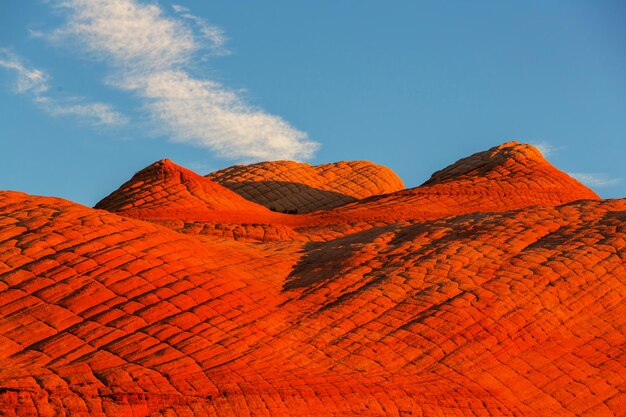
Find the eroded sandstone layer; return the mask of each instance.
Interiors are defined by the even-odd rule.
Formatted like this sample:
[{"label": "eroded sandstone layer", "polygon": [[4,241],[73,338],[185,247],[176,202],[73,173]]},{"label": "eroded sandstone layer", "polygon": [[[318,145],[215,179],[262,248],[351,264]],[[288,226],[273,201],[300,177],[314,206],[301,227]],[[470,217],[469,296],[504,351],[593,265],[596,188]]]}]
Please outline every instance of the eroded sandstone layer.
[{"label": "eroded sandstone layer", "polygon": [[291,161],[275,161],[244,165],[238,165],[209,174],[207,177],[238,193],[247,199],[281,212],[286,211],[305,213],[321,209],[328,209],[371,196],[390,193],[404,189],[403,181],[389,168],[366,161],[348,161],[312,166],[308,164]]},{"label": "eroded sandstone layer", "polygon": [[592,191],[552,166],[531,146],[508,143],[462,160],[437,173],[423,186],[359,200],[333,209],[294,215],[275,213],[210,180],[164,160],[143,170],[92,209],[62,199],[11,192],[0,192],[0,416],[530,416],[621,416],[626,408],[626,200],[600,200]]}]

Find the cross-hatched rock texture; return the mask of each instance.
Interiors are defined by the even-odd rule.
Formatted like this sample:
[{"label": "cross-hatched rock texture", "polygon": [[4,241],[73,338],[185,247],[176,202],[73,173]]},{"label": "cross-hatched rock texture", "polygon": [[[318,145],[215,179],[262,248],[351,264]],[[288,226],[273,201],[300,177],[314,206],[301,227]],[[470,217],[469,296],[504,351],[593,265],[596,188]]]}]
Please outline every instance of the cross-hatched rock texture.
[{"label": "cross-hatched rock texture", "polygon": [[209,174],[207,177],[236,192],[247,199],[278,211],[295,211],[305,213],[321,209],[328,209],[371,196],[390,193],[404,189],[403,181],[389,168],[366,161],[348,161],[312,166],[308,164],[291,161],[276,161],[274,162],[264,162],[248,165],[238,165]]},{"label": "cross-hatched rock texture", "polygon": [[292,240],[296,234],[288,227],[282,225],[280,219],[284,215],[273,212],[262,206],[247,200],[223,186],[165,159],[157,162],[136,173],[131,179],[96,205],[95,207],[131,217],[157,222],[188,233],[207,234],[231,238],[265,240]]},{"label": "cross-hatched rock texture", "polygon": [[[239,196],[166,160],[147,168],[98,205],[106,210],[89,208],[58,198],[33,196],[16,192],[0,192],[0,416],[624,416],[626,407],[626,199],[602,200],[585,187],[549,165],[532,147],[511,143],[465,159],[437,173],[424,186],[360,200],[335,209],[295,215],[274,213]],[[291,232],[271,239],[245,235],[256,224]],[[240,227],[240,234],[202,232]]]},{"label": "cross-hatched rock texture", "polygon": [[422,186],[381,196],[376,196],[340,207],[328,212],[319,212],[314,226],[307,230],[315,240],[341,236],[347,231],[362,230],[370,227],[403,220],[419,221],[480,211],[501,211],[537,205],[556,205],[583,199],[600,199],[595,193],[573,178],[555,168],[543,158],[540,152],[530,145],[509,142],[486,151],[467,157],[436,173]]},{"label": "cross-hatched rock texture", "polygon": [[157,162],[136,173],[131,179],[114,192],[97,204],[96,208],[139,216],[143,213],[157,217],[164,217],[188,219],[214,212],[227,216],[251,213],[266,214],[268,210],[243,198],[237,194],[216,183],[178,165],[166,159]]},{"label": "cross-hatched rock texture", "polygon": [[[419,221],[480,211],[501,211],[536,205],[556,205],[583,199],[600,199],[595,193],[574,179],[549,164],[533,146],[510,142],[463,159],[434,175],[432,179],[420,187],[370,197],[332,209],[297,215],[287,215],[270,211],[263,207],[248,201],[242,202],[240,196],[210,179],[202,177],[167,160],[158,162],[137,173],[132,179],[95,206],[133,218],[155,222],[187,234],[218,236],[240,240],[282,241],[301,240],[325,241],[375,227],[402,221]],[[265,189],[264,182],[259,187]],[[302,165],[294,163],[295,168]]]}]

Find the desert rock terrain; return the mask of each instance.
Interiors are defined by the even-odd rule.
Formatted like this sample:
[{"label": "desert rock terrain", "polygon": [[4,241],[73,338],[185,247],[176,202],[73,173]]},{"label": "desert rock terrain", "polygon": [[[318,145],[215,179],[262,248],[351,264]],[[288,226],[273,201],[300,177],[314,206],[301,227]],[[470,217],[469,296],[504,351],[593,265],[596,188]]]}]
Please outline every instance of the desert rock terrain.
[{"label": "desert rock terrain", "polygon": [[165,159],[148,166],[92,208],[58,198],[34,196],[14,191],[0,191],[0,416],[18,416],[622,416],[626,415],[626,199],[601,200],[593,191],[551,165],[533,146],[510,142],[463,159],[433,174],[423,185],[408,190],[390,169],[362,161],[313,166],[286,161],[237,166],[202,176]]}]

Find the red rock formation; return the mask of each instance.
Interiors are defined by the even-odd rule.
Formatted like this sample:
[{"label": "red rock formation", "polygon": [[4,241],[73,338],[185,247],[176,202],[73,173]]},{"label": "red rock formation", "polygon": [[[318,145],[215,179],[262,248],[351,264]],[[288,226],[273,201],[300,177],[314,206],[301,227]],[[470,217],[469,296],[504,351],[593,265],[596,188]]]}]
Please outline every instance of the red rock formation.
[{"label": "red rock formation", "polygon": [[[555,205],[583,199],[599,199],[594,192],[548,163],[533,146],[510,142],[461,160],[437,173],[426,183],[420,187],[367,198],[334,209],[302,215],[290,216],[270,212],[251,202],[242,200],[238,195],[208,179],[204,178],[169,161],[156,163],[138,173],[129,181],[96,206],[125,216],[157,222],[182,232],[257,240],[307,240],[324,241],[374,227],[401,221],[419,221],[480,211],[502,211],[534,205]],[[316,193],[303,197],[305,190],[299,189],[295,196],[304,202]],[[296,172],[293,178],[301,177],[303,167],[295,162]],[[261,190],[266,190],[266,181],[247,184],[260,184]],[[381,183],[389,180],[375,180],[370,177],[370,183]],[[239,172],[248,168],[233,167],[232,172]],[[345,192],[343,188],[334,190],[329,188],[326,192]],[[264,172],[260,163],[255,173]],[[227,210],[219,208],[234,206],[239,208]],[[227,178],[229,170],[225,170],[222,177]],[[360,162],[356,165],[368,167]],[[339,163],[344,168],[347,163]],[[273,194],[282,198],[282,194]]]},{"label": "red rock formation", "polygon": [[129,217],[152,221],[188,233],[210,235],[240,239],[271,240],[293,240],[297,234],[287,226],[282,226],[280,219],[283,215],[273,212],[262,206],[247,200],[230,190],[166,159],[157,162],[136,173],[130,180],[97,204],[95,208],[103,209]]},{"label": "red rock formation", "polygon": [[313,240],[326,240],[357,231],[398,221],[420,221],[474,212],[503,211],[537,205],[556,205],[574,201],[599,198],[594,192],[566,174],[558,170],[542,157],[540,152],[530,145],[509,142],[463,159],[436,173],[422,186],[385,195],[372,197],[325,212],[316,213],[316,219],[300,227]]},{"label": "red rock formation", "polygon": [[131,216],[152,215],[156,218],[181,218],[186,220],[209,215],[216,212],[226,216],[253,213],[258,215],[269,214],[268,210],[259,205],[249,201],[220,185],[189,170],[175,164],[171,160],[165,159],[153,164],[140,171],[118,189],[97,204],[96,208],[104,209],[112,212],[127,213]]},{"label": "red rock formation", "polygon": [[390,169],[367,161],[349,161],[313,166],[292,161],[276,161],[274,162],[264,162],[248,165],[238,165],[209,174],[207,177],[238,193],[247,199],[278,211],[297,210],[300,214],[322,209],[327,209],[375,195],[390,193],[404,189],[403,181]]},{"label": "red rock formation", "polygon": [[[245,201],[217,184],[166,162],[147,168],[98,205],[120,213],[87,208],[61,199],[0,192],[0,416],[189,416],[617,416],[626,408],[626,199],[601,201],[590,191],[552,167],[525,145],[508,144],[459,162],[436,174],[425,186],[356,202],[330,211],[299,215],[282,215]],[[220,215],[234,225],[242,219],[262,218],[268,225],[297,228],[301,240],[249,242],[172,230],[156,223],[180,221],[188,225],[219,226]],[[226,201],[236,201],[229,215]],[[185,223],[191,214],[197,222]],[[324,242],[304,242],[317,237]]]}]

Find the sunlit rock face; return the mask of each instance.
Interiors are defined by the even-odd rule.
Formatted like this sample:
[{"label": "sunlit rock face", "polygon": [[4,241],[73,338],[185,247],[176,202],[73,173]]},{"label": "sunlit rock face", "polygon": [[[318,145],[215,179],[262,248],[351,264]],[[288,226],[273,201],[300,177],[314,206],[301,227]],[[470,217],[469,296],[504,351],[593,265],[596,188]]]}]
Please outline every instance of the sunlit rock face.
[{"label": "sunlit rock face", "polygon": [[305,213],[317,210],[332,208],[375,195],[386,194],[405,189],[402,181],[391,169],[365,161],[347,161],[313,166],[292,161],[277,161],[273,162],[263,162],[250,165],[238,165],[209,174],[207,177],[227,187],[248,199],[281,212],[286,211]]},{"label": "sunlit rock face", "polygon": [[[203,177],[164,159],[143,170],[92,209],[62,199],[11,192],[0,192],[0,416],[619,416],[626,407],[626,336],[626,200],[600,200],[593,192],[546,162],[538,151],[529,145],[508,143],[463,159],[433,175],[424,185],[406,191],[387,168],[378,167],[361,177],[392,188],[368,188],[364,195],[351,194],[312,167],[294,163],[295,176],[278,180],[274,174],[289,162],[258,163],[258,169],[236,167]],[[309,206],[293,215],[266,208],[272,198],[296,203],[313,200],[320,190],[352,198],[331,208]],[[267,189],[267,183],[283,182],[308,185],[295,190],[293,199],[283,184]],[[376,165],[360,162],[327,165],[332,168]],[[303,171],[312,172],[312,179],[302,180]],[[239,190],[224,180],[246,185]]]}]

